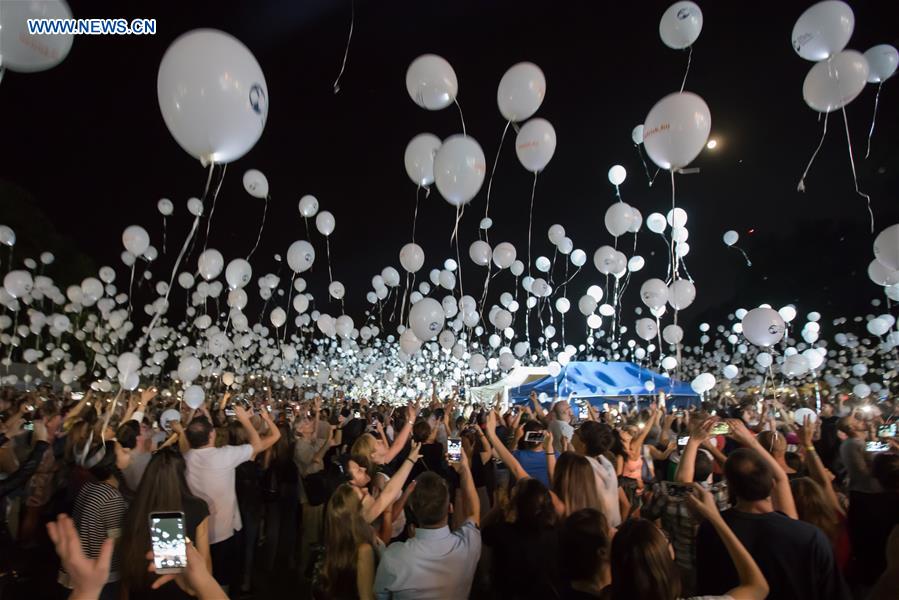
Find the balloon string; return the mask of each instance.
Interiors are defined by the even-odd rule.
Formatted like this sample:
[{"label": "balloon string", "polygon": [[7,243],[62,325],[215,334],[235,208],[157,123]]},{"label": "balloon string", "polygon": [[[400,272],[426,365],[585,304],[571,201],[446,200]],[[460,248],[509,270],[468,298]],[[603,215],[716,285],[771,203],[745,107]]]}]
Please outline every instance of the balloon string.
[{"label": "balloon string", "polygon": [[418,185],[416,190],[414,210],[413,216],[412,235],[412,242],[415,242],[416,225],[417,221],[417,217],[419,206],[419,198],[421,189],[421,185]]},{"label": "balloon string", "polygon": [[685,84],[690,70],[691,65],[693,46],[692,48],[692,44],[689,48],[688,57],[686,68],[682,82],[681,89],[680,87],[680,92],[683,92],[685,88]]},{"label": "balloon string", "polygon": [[678,271],[677,264],[677,259],[675,251],[675,242],[673,233],[674,213],[676,206],[676,199],[675,176],[674,170],[671,170],[670,173],[672,193],[672,232],[670,244],[671,260],[671,272],[672,280],[677,280]]},{"label": "balloon string", "polygon": [[846,115],[845,106],[841,107],[847,139],[847,144],[855,189],[857,194],[866,199],[867,209],[869,213],[871,232],[873,235],[875,228],[873,211],[871,207],[871,199],[869,195],[859,189],[851,142],[851,138],[848,126],[848,120]]},{"label": "balloon string", "polygon": [[224,163],[219,180],[212,198],[212,205],[207,223],[207,227],[203,250],[207,249],[212,220],[218,195],[222,185],[227,167]]},{"label": "balloon string", "polygon": [[871,141],[874,131],[878,107],[880,93],[883,84],[882,80],[878,85],[875,97],[874,110],[873,112],[871,126],[869,132],[867,143],[867,149],[865,159],[869,158],[871,147]]},{"label": "balloon string", "polygon": [[649,175],[648,167],[639,144],[633,144],[641,160],[648,182],[650,188],[654,179]]},{"label": "balloon string", "polygon": [[735,245],[731,247],[739,251],[743,256],[746,261],[747,265],[747,266],[751,267],[752,265],[751,261],[748,256],[746,252],[741,248]]},{"label": "balloon string", "polygon": [[333,93],[336,94],[341,90],[339,83],[341,78],[344,73],[348,59],[348,55],[353,34],[355,17],[355,1],[351,0],[351,20],[344,54],[339,73],[333,84]]},{"label": "balloon string", "polygon": [[132,294],[135,269],[136,261],[137,260],[135,257],[135,263],[132,263],[131,268],[129,286],[128,301],[127,312],[130,318],[132,307]]},{"label": "balloon string", "polygon": [[289,287],[287,296],[286,313],[288,318],[285,320],[283,336],[282,337],[282,342],[286,340],[286,336],[289,323],[290,310],[292,301],[292,296],[294,289],[294,283],[297,273],[296,271],[293,271],[290,287]]},{"label": "balloon string", "polygon": [[827,130],[827,125],[829,113],[825,113],[824,117],[824,121],[822,134],[818,144],[797,186],[797,191],[801,192],[805,192],[805,179],[816,157],[822,146]]},{"label": "balloon string", "polygon": [[163,216],[163,249],[162,251],[164,256],[166,254],[167,232],[167,220],[165,216]]},{"label": "balloon string", "polygon": [[[198,227],[200,215],[196,215],[191,229],[173,266],[165,296],[165,301],[167,303],[178,268]],[[147,328],[145,335],[141,339],[136,346],[137,349],[141,348],[146,341],[155,324],[161,315],[161,311],[154,311],[154,315],[150,323]]]},{"label": "balloon string", "polygon": [[262,220],[255,244],[251,251],[247,256],[246,260],[250,259],[258,247],[264,227],[266,221],[267,209],[269,201],[270,196],[266,195],[265,199],[263,215]]},{"label": "balloon string", "polygon": [[454,102],[457,107],[459,114],[461,122],[463,136],[467,136],[466,127],[463,113],[459,102],[457,98],[454,98]]},{"label": "balloon string", "polygon": [[[209,168],[209,173],[206,184],[203,194],[200,199],[201,201],[201,215],[205,208],[205,203],[207,199],[212,181],[215,163],[210,163]],[[189,258],[192,252],[195,239],[191,241],[190,246],[187,251],[187,257]]]},{"label": "balloon string", "polygon": [[333,282],[330,253],[329,236],[325,236],[326,238],[326,252],[328,268],[329,284]]},{"label": "balloon string", "polygon": [[451,246],[455,240],[458,245],[458,230],[461,218],[464,213],[464,205],[456,206],[456,217],[453,230],[451,234],[450,241]]},{"label": "balloon string", "polygon": [[484,215],[486,219],[489,215],[490,197],[492,188],[492,184],[503,144],[505,138],[512,121],[508,120],[502,134],[500,142],[498,147],[488,183],[486,202],[485,213]]},{"label": "balloon string", "polygon": [[534,172],[534,177],[530,202],[528,234],[528,275],[531,276],[531,248],[532,232],[533,210],[538,172]]}]

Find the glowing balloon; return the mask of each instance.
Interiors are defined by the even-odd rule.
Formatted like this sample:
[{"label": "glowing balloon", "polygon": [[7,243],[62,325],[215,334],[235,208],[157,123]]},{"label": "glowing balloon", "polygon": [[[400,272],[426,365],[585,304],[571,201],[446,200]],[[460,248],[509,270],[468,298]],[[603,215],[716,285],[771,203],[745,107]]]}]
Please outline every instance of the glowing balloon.
[{"label": "glowing balloon", "polygon": [[553,157],[556,146],[556,132],[549,122],[541,118],[535,118],[525,123],[519,131],[516,140],[516,153],[522,165],[528,170],[535,173],[542,171]]},{"label": "glowing balloon", "polygon": [[723,235],[723,239],[724,243],[728,246],[733,246],[739,240],[739,236],[737,232],[733,230],[729,230]]},{"label": "glowing balloon", "polygon": [[438,150],[434,160],[434,175],[437,188],[443,197],[452,205],[458,207],[471,201],[480,189],[484,179],[486,170],[486,161],[481,147],[473,138],[463,135],[454,135],[445,140]]},{"label": "glowing balloon", "polygon": [[698,39],[703,25],[703,18],[701,10],[695,3],[688,1],[680,1],[673,4],[664,12],[659,25],[659,34],[664,44],[673,49],[683,49],[689,47]]},{"label": "glowing balloon", "polygon": [[677,92],[662,98],[651,110],[644,121],[644,147],[649,157],[662,169],[676,169],[685,167],[697,157],[707,142],[711,125],[710,113],[707,105],[702,98],[692,92]]},{"label": "glowing balloon", "polygon": [[301,215],[305,218],[311,218],[315,216],[319,209],[319,202],[315,196],[306,194],[301,198],[298,205],[298,209]]},{"label": "glowing balloon", "polygon": [[299,240],[292,243],[287,252],[287,261],[288,265],[294,273],[300,273],[309,269],[315,261],[315,251],[313,246],[306,240]]},{"label": "glowing balloon", "polygon": [[416,337],[423,342],[429,341],[435,338],[443,328],[445,318],[445,314],[442,305],[432,298],[423,298],[412,306],[409,313],[409,324]]},{"label": "glowing balloon", "polygon": [[412,243],[407,243],[401,248],[399,255],[400,263],[404,270],[410,273],[414,273],[418,271],[422,268],[425,259],[423,249],[418,244]]},{"label": "glowing balloon", "polygon": [[407,145],[404,156],[405,169],[412,182],[420,186],[427,186],[434,182],[434,158],[441,145],[440,139],[435,135],[428,133],[423,133],[414,137]]},{"label": "glowing balloon", "polygon": [[30,34],[28,27],[28,19],[55,19],[67,20],[72,19],[72,13],[65,1],[59,0],[43,0],[39,1],[20,1],[4,2],[0,14],[0,54],[2,66],[14,72],[30,73],[50,69],[63,61],[70,51],[73,41],[73,33],[62,33],[50,35]]},{"label": "glowing balloon", "polygon": [[133,225],[126,228],[122,235],[122,239],[124,248],[136,256],[140,256],[146,251],[149,246],[150,242],[149,236],[146,230],[142,227],[138,225]]},{"label": "glowing balloon", "polygon": [[817,3],[805,10],[795,23],[791,36],[792,46],[799,56],[809,61],[823,61],[844,49],[853,32],[855,23],[853,10],[846,3],[838,0],[828,0]]},{"label": "glowing balloon", "polygon": [[521,62],[509,68],[500,81],[497,92],[497,101],[500,112],[506,120],[518,122],[528,119],[538,110],[544,98],[546,90],[546,81],[542,70],[535,64],[528,62]]},{"label": "glowing balloon", "polygon": [[785,333],[785,323],[781,316],[773,309],[760,307],[748,311],[742,320],[742,327],[743,335],[751,342],[757,346],[768,347],[778,343],[783,337]]},{"label": "glowing balloon", "polygon": [[841,108],[856,98],[863,90],[869,74],[868,62],[863,55],[853,50],[847,50],[838,53],[825,62],[819,62],[812,67],[805,78],[802,91],[804,100],[813,109],[819,112],[828,113]]},{"label": "glowing balloon", "polygon": [[863,54],[868,63],[869,67],[869,72],[867,81],[871,83],[880,83],[885,81],[891,77],[896,71],[899,64],[899,51],[894,47],[888,44],[881,44],[871,48]]},{"label": "glowing balloon", "polygon": [[454,102],[458,91],[458,81],[452,66],[442,57],[432,54],[425,54],[415,59],[407,69],[406,78],[406,87],[410,97],[418,106],[430,110],[440,110]]}]

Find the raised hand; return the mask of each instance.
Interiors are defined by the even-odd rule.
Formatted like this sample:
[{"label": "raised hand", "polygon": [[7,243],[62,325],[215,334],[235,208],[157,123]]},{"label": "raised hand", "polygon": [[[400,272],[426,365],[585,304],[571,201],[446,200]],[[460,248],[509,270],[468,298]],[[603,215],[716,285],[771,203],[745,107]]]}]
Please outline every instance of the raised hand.
[{"label": "raised hand", "polygon": [[98,597],[108,578],[114,545],[114,541],[110,538],[104,541],[97,559],[90,559],[86,557],[83,551],[78,533],[71,518],[64,514],[60,514],[57,520],[47,524],[48,533],[60,558],[63,567],[68,574],[73,585],[72,598],[79,598]]}]

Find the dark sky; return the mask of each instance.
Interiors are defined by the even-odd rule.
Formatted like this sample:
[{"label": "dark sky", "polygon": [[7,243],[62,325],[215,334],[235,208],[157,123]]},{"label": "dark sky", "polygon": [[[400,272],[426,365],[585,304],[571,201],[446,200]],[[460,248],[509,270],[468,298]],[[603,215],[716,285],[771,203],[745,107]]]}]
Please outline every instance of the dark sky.
[{"label": "dark sky", "polygon": [[[255,240],[263,205],[245,193],[240,180],[245,169],[258,168],[268,176],[273,201],[260,250],[254,259],[254,279],[277,266],[271,256],[307,234],[296,205],[302,194],[313,193],[338,221],[331,247],[334,276],[346,285],[349,308],[360,317],[371,276],[389,264],[399,267],[397,250],[409,240],[415,189],[402,168],[407,141],[422,131],[445,137],[461,130],[455,109],[431,112],[418,108],[407,95],[404,79],[408,63],[423,52],[442,54],[456,69],[467,127],[492,162],[505,123],[496,108],[496,86],[508,66],[525,59],[537,63],[547,75],[547,96],[537,115],[551,121],[558,135],[557,153],[537,183],[533,256],[551,252],[545,229],[558,222],[590,259],[569,293],[573,305],[589,284],[602,282],[591,261],[596,248],[613,240],[603,226],[603,212],[615,198],[605,172],[617,162],[629,170],[621,194],[645,215],[670,208],[670,185],[663,173],[650,190],[629,134],[658,99],[680,87],[687,53],[666,48],[658,37],[658,21],[668,2],[357,1],[354,35],[340,94],[331,92],[346,43],[351,3],[343,1],[148,2],[71,0],[75,17],[147,17],[159,20],[156,37],[78,36],[66,62],[47,72],[28,75],[8,73],[0,86],[3,144],[0,179],[23,189],[61,235],[69,238],[98,264],[114,264],[121,274],[121,230],[133,223],[144,225],[160,248],[162,220],[155,206],[160,197],[172,198],[177,208],[168,228],[169,254],[153,267],[157,279],[167,272],[189,224],[185,201],[202,194],[207,172],[173,141],[159,113],[156,89],[157,68],[165,50],[178,35],[198,27],[222,28],[242,40],[258,58],[266,77],[271,106],[265,132],[253,151],[229,166],[217,204],[209,243],[229,259],[245,255]],[[789,45],[793,22],[809,3],[701,2],[705,26],[695,48],[687,88],[707,100],[719,149],[696,159],[701,174],[677,177],[678,205],[688,210],[691,252],[686,263],[699,291],[696,303],[681,317],[692,322],[763,302],[799,304],[801,313],[818,309],[828,318],[863,310],[879,291],[865,275],[873,241],[863,198],[855,195],[841,114],[832,115],[828,134],[802,195],[795,186],[822,132],[816,115],[801,99],[802,81],[813,64],[799,58]],[[860,186],[872,196],[878,230],[899,220],[898,82],[884,84],[870,159],[863,159],[876,88],[871,84],[847,109]],[[491,196],[492,241],[510,240],[525,254],[531,176],[516,160],[512,140],[506,139]],[[455,252],[448,245],[455,212],[435,191],[420,205],[418,238],[426,253],[425,272]],[[853,1],[857,27],[848,47],[862,51],[878,43],[897,44],[894,2]],[[466,256],[484,209],[486,182],[461,224],[465,287],[479,286],[484,274]],[[659,237],[643,229],[637,251],[648,259],[626,302],[633,308],[640,281],[665,275],[665,249]],[[727,229],[738,230],[753,267],[720,241]],[[316,267],[311,286],[320,303],[325,299],[326,270]],[[491,286],[498,291],[512,288],[508,272]],[[23,215],[2,214],[0,221],[12,224]],[[312,236],[323,262],[323,239]],[[53,274],[64,285],[71,273]]]}]

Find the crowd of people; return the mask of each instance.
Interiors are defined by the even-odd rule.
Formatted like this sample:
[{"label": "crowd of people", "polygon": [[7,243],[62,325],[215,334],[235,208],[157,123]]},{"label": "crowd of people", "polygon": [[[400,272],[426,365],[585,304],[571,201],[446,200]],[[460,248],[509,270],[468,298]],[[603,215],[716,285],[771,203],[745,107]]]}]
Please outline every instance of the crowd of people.
[{"label": "crowd of people", "polygon": [[[741,599],[896,599],[899,588],[899,402],[864,403],[842,396],[820,406],[750,398],[681,407],[663,396],[644,402],[585,402],[575,398],[484,406],[436,393],[407,405],[330,393],[328,399],[266,386],[254,395],[223,394],[194,411],[168,389],[112,394],[3,389],[0,402],[0,596],[95,598],[247,598],[260,589],[260,573],[295,572],[292,596],[322,599],[588,598],[670,600],[696,597]],[[148,522],[157,513],[181,514],[186,562],[180,569],[160,569]],[[41,548],[54,548],[57,561],[37,560]]]}]

